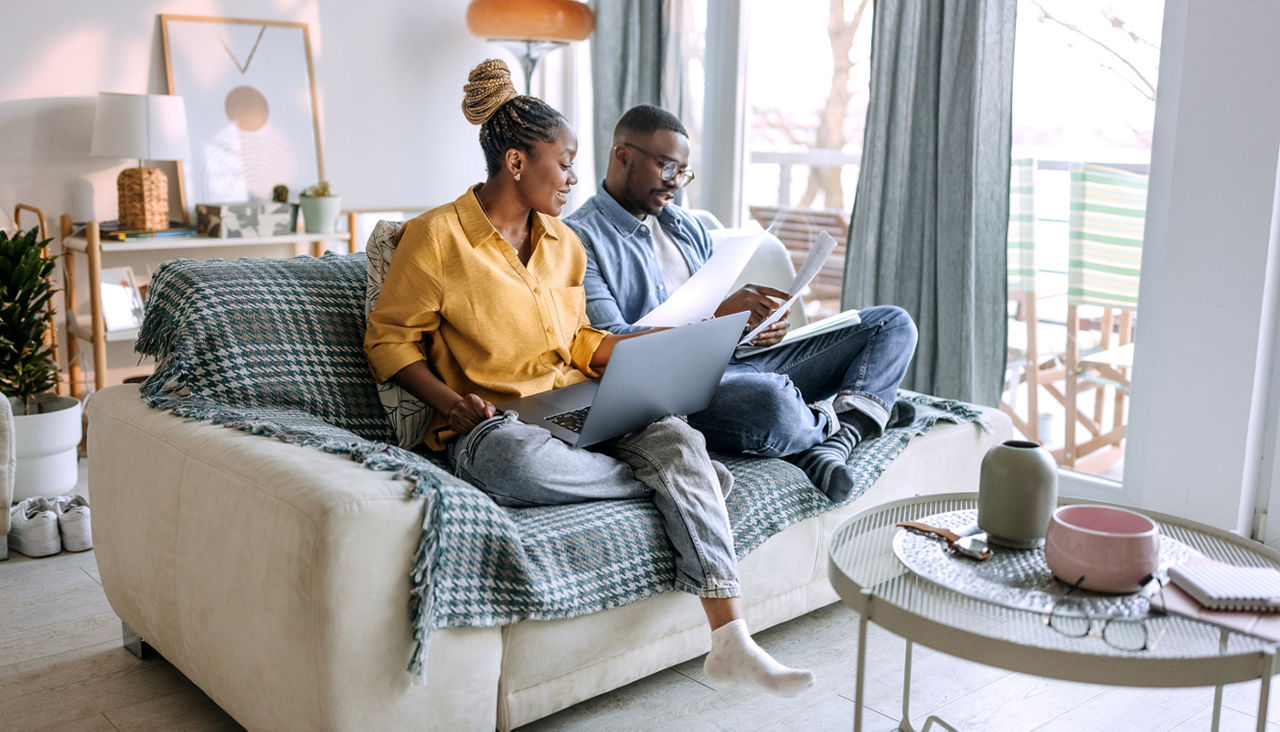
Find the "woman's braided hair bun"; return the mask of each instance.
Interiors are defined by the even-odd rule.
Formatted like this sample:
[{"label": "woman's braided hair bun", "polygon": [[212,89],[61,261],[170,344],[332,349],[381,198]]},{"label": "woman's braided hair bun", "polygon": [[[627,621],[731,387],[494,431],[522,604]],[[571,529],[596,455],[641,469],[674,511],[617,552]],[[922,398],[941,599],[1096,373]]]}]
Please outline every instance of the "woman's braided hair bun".
[{"label": "woman's braided hair bun", "polygon": [[518,96],[513,84],[510,71],[505,62],[499,59],[487,59],[475,67],[469,74],[468,81],[464,86],[463,112],[469,122],[476,125],[484,125],[503,104]]}]

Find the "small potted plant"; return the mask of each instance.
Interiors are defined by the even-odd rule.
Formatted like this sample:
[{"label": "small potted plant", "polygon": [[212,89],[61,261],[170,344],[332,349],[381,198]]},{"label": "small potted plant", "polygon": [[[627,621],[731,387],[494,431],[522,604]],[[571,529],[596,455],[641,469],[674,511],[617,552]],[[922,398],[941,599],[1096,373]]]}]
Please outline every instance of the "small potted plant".
[{"label": "small potted plant", "polygon": [[53,351],[46,341],[46,333],[52,326],[52,315],[48,306],[54,292],[49,279],[56,260],[45,251],[50,239],[39,240],[39,228],[13,234],[0,230],[0,390],[8,398],[13,411],[17,458],[14,492],[14,501],[40,495],[57,496],[72,490],[77,482],[77,447],[81,437],[81,406],[79,400],[54,394],[58,376],[58,368]]},{"label": "small potted plant", "polygon": [[304,230],[308,233],[329,233],[336,231],[336,222],[341,210],[341,199],[339,195],[333,193],[327,181],[321,181],[316,184],[305,189],[300,195],[300,202],[304,223]]},{"label": "small potted plant", "polygon": [[299,204],[289,202],[289,189],[287,185],[283,184],[276,184],[272,190],[272,202],[289,206],[289,212],[290,216],[287,228],[288,232],[295,232],[296,228],[299,209]]}]

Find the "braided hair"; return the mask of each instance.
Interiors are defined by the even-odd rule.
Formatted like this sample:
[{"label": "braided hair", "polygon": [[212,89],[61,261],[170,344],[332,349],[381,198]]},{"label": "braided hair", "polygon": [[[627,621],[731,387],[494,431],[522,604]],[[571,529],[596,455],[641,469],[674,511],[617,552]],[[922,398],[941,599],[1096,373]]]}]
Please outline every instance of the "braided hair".
[{"label": "braided hair", "polygon": [[507,64],[498,59],[487,59],[472,70],[464,87],[463,112],[469,122],[480,125],[479,141],[485,157],[488,176],[494,176],[502,167],[506,150],[515,149],[532,156],[535,141],[555,142],[558,132],[568,126],[567,120],[556,110],[539,98],[516,93]]}]

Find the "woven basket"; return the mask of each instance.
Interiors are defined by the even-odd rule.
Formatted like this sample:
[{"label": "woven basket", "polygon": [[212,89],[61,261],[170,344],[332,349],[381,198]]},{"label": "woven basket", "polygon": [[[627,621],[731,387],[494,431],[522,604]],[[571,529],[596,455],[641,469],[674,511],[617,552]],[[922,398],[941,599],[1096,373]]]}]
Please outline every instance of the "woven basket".
[{"label": "woven basket", "polygon": [[129,229],[162,230],[168,228],[168,215],[169,211],[167,178],[164,172],[156,168],[127,168],[120,173],[117,180],[118,195],[119,221],[122,228]]}]

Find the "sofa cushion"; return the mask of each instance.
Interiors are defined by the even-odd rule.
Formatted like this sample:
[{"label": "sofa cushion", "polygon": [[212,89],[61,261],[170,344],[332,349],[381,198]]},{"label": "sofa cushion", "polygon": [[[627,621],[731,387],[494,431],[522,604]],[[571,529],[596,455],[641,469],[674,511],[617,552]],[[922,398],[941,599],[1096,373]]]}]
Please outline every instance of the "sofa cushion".
[{"label": "sofa cushion", "polygon": [[[400,447],[411,448],[421,443],[428,424],[434,412],[429,406],[393,382],[389,381],[378,385],[378,396],[386,412],[390,427],[394,433],[396,442]],[[399,240],[399,234],[404,222],[391,222],[383,220],[377,222],[366,246],[366,253],[368,258],[365,307],[366,325],[369,314],[373,311],[380,293],[382,284]]]},{"label": "sofa cushion", "polygon": [[144,320],[134,349],[157,359],[157,370],[141,391],[149,399],[188,397],[228,406],[269,407],[304,412],[367,439],[385,441],[393,438],[363,351],[366,262],[364,253],[340,256],[198,261],[186,259],[165,262],[152,278]]}]

